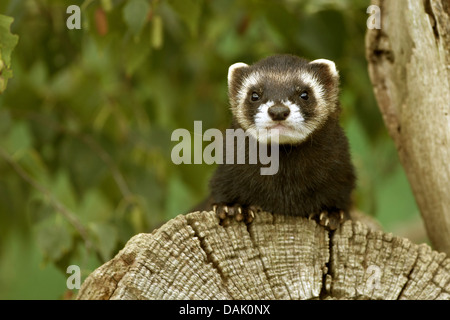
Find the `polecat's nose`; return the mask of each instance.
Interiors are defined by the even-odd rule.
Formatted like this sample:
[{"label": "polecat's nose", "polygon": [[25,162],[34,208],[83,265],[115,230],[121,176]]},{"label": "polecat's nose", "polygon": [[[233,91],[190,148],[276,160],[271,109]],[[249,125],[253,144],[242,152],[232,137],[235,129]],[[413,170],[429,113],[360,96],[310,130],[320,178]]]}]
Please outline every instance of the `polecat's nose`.
[{"label": "polecat's nose", "polygon": [[284,120],[288,117],[290,113],[290,109],[287,107],[283,105],[276,105],[269,108],[268,111],[269,116],[275,121],[282,121]]}]

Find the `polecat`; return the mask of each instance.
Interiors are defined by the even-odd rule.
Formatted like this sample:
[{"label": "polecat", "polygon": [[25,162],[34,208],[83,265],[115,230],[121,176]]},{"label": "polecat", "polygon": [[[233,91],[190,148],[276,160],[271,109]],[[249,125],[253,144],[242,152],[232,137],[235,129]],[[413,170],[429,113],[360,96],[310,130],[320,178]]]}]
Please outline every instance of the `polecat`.
[{"label": "polecat", "polygon": [[[233,215],[236,219],[251,222],[255,214],[259,210],[275,213],[315,218],[323,225],[332,230],[337,228],[341,222],[348,218],[351,204],[351,193],[355,186],[355,174],[350,158],[348,141],[339,123],[340,106],[339,99],[339,75],[334,62],[323,59],[310,61],[291,55],[275,55],[262,60],[252,65],[237,63],[229,67],[228,76],[229,98],[233,117],[232,122],[232,129],[241,128],[260,143],[268,143],[271,139],[270,135],[257,135],[259,129],[278,129],[279,145],[279,171],[274,175],[261,175],[260,170],[262,164],[220,164],[210,181],[211,196],[205,209],[213,208],[223,222]],[[248,160],[248,148],[240,151],[245,153]]]}]

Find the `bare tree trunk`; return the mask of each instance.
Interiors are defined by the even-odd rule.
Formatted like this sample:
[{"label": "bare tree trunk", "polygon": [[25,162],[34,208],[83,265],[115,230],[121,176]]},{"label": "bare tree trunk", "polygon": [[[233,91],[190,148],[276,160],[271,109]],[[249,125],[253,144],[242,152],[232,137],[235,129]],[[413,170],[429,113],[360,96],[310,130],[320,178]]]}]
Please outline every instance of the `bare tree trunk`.
[{"label": "bare tree trunk", "polygon": [[196,212],[186,215],[181,215],[167,223],[151,234],[140,234],[132,238],[114,258],[93,272],[84,282],[79,292],[78,299],[445,299],[450,300],[450,260],[445,254],[434,251],[427,245],[415,245],[408,240],[378,231],[373,231],[359,222],[347,221],[334,232],[328,232],[314,221],[299,217],[272,214],[264,212],[258,214],[252,224],[248,225],[234,221],[227,227],[221,226],[214,212]]},{"label": "bare tree trunk", "polygon": [[369,64],[369,70],[376,97],[388,130],[396,145],[400,159],[407,175],[426,226],[428,235],[435,249],[450,254],[450,2],[446,0],[372,0],[373,4],[381,8],[381,29],[369,30],[366,37],[366,53]]}]

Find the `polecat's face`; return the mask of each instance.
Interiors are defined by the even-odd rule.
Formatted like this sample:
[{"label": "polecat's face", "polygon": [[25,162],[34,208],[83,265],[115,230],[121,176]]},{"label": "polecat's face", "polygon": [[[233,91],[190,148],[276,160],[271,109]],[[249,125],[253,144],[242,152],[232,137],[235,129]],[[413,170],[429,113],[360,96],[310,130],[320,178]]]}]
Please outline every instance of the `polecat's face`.
[{"label": "polecat's face", "polygon": [[279,144],[298,144],[304,141],[310,134],[323,125],[328,117],[335,114],[338,110],[338,96],[339,76],[334,63],[328,60],[321,59],[310,62],[295,56],[287,55],[275,55],[250,66],[243,63],[237,63],[230,66],[228,74],[229,95],[233,114],[240,126],[260,141],[266,143],[271,141],[271,129],[278,129]]}]

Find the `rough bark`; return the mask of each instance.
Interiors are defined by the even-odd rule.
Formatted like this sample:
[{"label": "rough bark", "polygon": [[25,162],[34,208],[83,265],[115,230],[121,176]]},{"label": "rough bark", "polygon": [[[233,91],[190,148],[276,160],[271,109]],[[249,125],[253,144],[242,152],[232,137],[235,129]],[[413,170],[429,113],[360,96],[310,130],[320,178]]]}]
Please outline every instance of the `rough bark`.
[{"label": "rough bark", "polygon": [[450,261],[445,254],[434,251],[427,245],[415,245],[408,240],[378,231],[372,231],[362,223],[349,221],[332,233],[328,232],[314,221],[302,218],[260,213],[250,225],[233,221],[228,227],[221,226],[214,212],[196,212],[176,217],[151,234],[140,234],[132,238],[125,247],[111,260],[93,272],[84,282],[79,292],[78,299],[445,299],[450,300]]},{"label": "rough bark", "polygon": [[372,4],[380,6],[381,12],[381,29],[369,30],[366,37],[366,53],[369,64],[369,71],[376,97],[386,125],[397,147],[401,162],[406,172],[432,244],[435,249],[450,254],[450,65],[450,2],[446,0],[405,0],[399,1],[373,0]]}]

